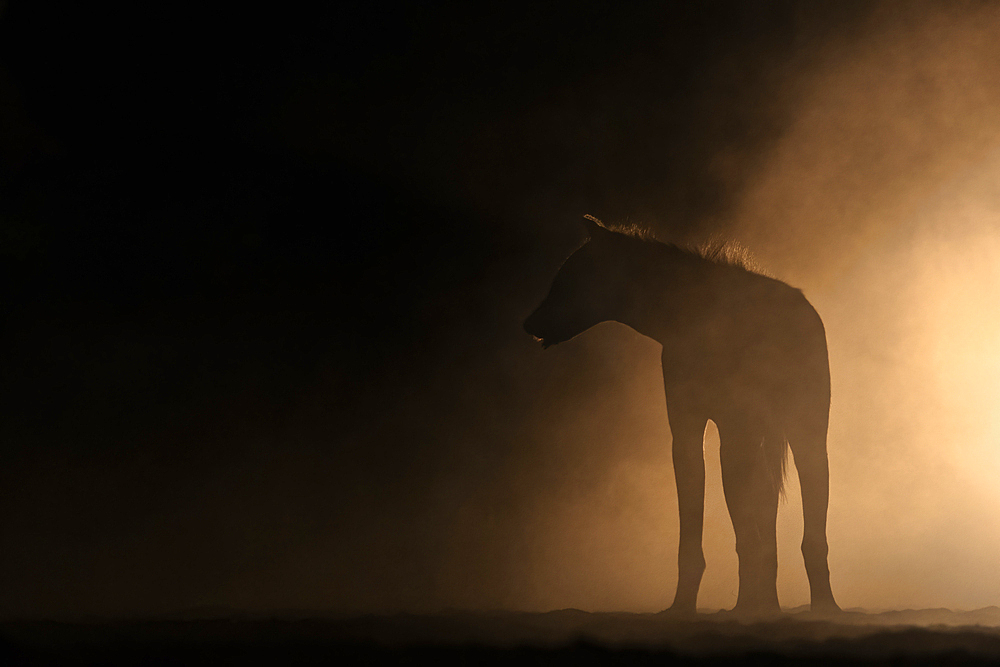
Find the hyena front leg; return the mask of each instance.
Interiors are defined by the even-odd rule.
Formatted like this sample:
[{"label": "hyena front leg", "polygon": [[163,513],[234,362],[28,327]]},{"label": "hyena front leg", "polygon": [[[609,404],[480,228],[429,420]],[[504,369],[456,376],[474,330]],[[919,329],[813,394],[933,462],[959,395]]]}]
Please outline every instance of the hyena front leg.
[{"label": "hyena front leg", "polygon": [[739,419],[720,422],[720,453],[724,493],[734,529],[739,563],[739,593],[735,612],[751,615],[770,615],[780,613],[776,587],[777,566],[776,524],[779,489],[773,478],[763,454],[764,439],[770,437],[777,438],[783,436],[768,433],[744,420]]},{"label": "hyena front leg", "polygon": [[672,457],[678,497],[680,531],[678,558],[678,581],[674,602],[668,610],[691,615],[696,612],[697,597],[705,566],[702,542],[703,534],[705,484],[704,435],[707,419],[704,414],[692,408],[683,397],[674,398],[668,388],[668,414],[672,437]]}]

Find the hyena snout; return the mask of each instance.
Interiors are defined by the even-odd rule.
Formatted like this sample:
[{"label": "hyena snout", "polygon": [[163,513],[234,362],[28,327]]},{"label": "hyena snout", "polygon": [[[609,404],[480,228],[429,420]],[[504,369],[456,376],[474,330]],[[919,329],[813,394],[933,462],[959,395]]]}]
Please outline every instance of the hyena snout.
[{"label": "hyena snout", "polygon": [[544,342],[546,335],[543,324],[537,310],[524,321],[524,331],[537,340]]},{"label": "hyena snout", "polygon": [[524,327],[525,332],[532,336],[537,338],[540,337],[538,334],[537,322],[534,313],[524,321],[523,329]]}]

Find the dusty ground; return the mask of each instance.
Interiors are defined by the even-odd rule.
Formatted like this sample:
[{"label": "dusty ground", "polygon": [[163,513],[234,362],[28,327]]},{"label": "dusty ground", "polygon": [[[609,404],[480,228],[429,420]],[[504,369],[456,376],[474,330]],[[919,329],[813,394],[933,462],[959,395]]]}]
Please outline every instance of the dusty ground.
[{"label": "dusty ground", "polygon": [[108,622],[8,621],[0,625],[0,663],[12,665],[91,664],[439,664],[732,664],[746,662],[765,664],[831,664],[849,661],[870,664],[991,664],[1000,662],[1000,608],[992,607],[975,611],[923,610],[876,612],[849,611],[834,619],[820,619],[795,609],[775,621],[743,624],[722,613],[704,613],[694,620],[678,620],[664,615],[587,612],[568,610],[539,614],[501,612],[318,618],[292,614],[274,617],[194,613],[182,618]]}]

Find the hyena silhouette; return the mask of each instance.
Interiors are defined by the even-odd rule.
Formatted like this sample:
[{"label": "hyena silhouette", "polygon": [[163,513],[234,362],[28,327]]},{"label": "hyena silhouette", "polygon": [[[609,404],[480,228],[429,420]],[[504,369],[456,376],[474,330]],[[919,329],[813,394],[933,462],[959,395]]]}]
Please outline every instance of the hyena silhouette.
[{"label": "hyena silhouette", "polygon": [[735,533],[739,565],[739,591],[735,611],[754,615],[780,613],[777,592],[776,514],[783,484],[786,449],[791,448],[800,480],[804,520],[802,551],[811,591],[811,610],[825,612],[839,611],[831,590],[826,532],[829,488],[829,472],[826,443],[830,400],[830,381],[825,333],[821,318],[799,290],[734,263],[652,240],[640,234],[612,231],[587,215],[590,239],[564,262],[543,302],[525,322],[524,328],[546,347],[568,340],[603,321],[618,321],[661,343],[663,372],[680,515],[678,583],[671,611],[694,614],[705,562],[702,548],[705,476],[703,439],[708,419],[718,425],[724,493]]}]

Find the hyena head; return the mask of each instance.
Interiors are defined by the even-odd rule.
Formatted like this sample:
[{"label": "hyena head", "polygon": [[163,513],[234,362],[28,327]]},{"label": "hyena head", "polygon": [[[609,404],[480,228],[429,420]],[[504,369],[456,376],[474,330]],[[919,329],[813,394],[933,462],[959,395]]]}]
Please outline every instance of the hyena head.
[{"label": "hyena head", "polygon": [[546,347],[568,340],[601,322],[614,319],[624,300],[624,287],[629,266],[627,252],[630,238],[607,229],[589,219],[587,226],[590,239],[567,259],[559,270],[545,299],[524,323],[524,329]]}]

